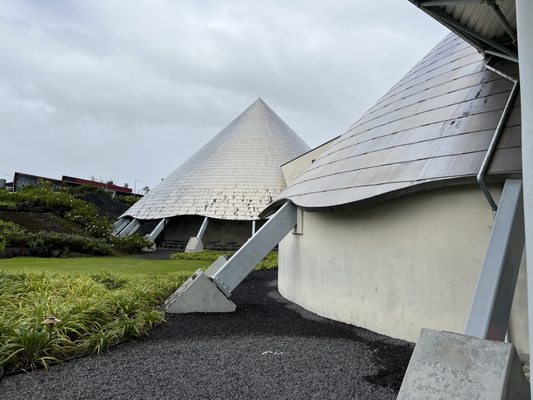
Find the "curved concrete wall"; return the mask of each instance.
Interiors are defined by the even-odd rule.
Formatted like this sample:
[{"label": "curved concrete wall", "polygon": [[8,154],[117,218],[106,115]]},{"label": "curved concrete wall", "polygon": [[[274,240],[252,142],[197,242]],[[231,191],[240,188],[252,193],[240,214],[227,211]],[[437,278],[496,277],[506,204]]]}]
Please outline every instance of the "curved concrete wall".
[{"label": "curved concrete wall", "polygon": [[[284,297],[318,314],[369,329],[386,335],[416,342],[422,327],[462,333],[486,249],[493,221],[491,210],[477,186],[469,185],[434,190],[410,195],[354,210],[324,213],[304,213],[302,235],[290,234],[279,244],[279,290]],[[521,271],[512,317],[513,339],[520,352],[527,353],[527,321],[525,272]],[[502,188],[494,187],[493,193],[499,196]]]}]

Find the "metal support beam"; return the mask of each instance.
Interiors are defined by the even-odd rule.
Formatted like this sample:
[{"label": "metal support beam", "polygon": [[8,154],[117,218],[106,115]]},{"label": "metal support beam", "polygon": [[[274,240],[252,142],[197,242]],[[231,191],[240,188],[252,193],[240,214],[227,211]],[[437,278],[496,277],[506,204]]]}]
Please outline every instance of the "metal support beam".
[{"label": "metal support beam", "polygon": [[153,242],[155,241],[155,240],[160,234],[163,230],[167,223],[168,222],[166,218],[164,218],[158,223],[151,233],[146,236],[146,240],[147,239]]},{"label": "metal support beam", "polygon": [[[482,42],[467,34],[461,32],[453,25],[448,22],[438,18],[432,12],[430,8],[424,7],[418,3],[413,3],[416,5],[423,11],[431,17],[435,19],[451,31],[460,36],[464,40],[477,50],[480,54],[485,54],[485,50]],[[409,0],[412,2],[415,0]]]},{"label": "metal support beam", "polygon": [[491,234],[488,247],[478,281],[465,330],[465,335],[472,336],[483,339],[504,341],[506,335],[513,298],[524,247],[524,235],[522,189],[522,180],[507,180],[505,184]]},{"label": "metal support beam", "polygon": [[136,219],[133,219],[125,228],[118,233],[117,237],[122,237],[129,236],[133,234],[141,227],[141,223]]},{"label": "metal support beam", "polygon": [[256,229],[256,221],[254,220],[252,220],[252,236],[255,235]]},{"label": "metal support beam", "polygon": [[130,222],[128,219],[124,218],[120,218],[114,223],[113,228],[113,236],[117,236]]},{"label": "metal support beam", "polygon": [[439,399],[460,400],[481,399],[492,400],[530,399],[528,386],[516,350],[512,344],[502,342],[505,337],[523,250],[524,238],[522,191],[522,182],[518,180],[507,180],[500,201],[486,255],[480,274],[464,335],[423,329],[412,356],[398,395],[397,400]]},{"label": "metal support beam", "polygon": [[[533,73],[533,2],[529,0],[516,0],[516,8],[518,39],[518,46],[520,57],[519,69],[521,79],[522,153],[522,164],[524,188],[524,202],[526,246],[526,253],[528,257],[528,266],[527,270],[528,290],[529,334],[530,349],[533,349],[533,267],[533,226]],[[533,398],[533,385],[531,385],[532,396]]]},{"label": "metal support beam", "polygon": [[201,225],[197,235],[196,237],[201,240],[207,228],[209,222],[209,218],[207,217],[205,217]]},{"label": "metal support beam", "polygon": [[213,280],[222,291],[228,296],[253,269],[295,226],[297,222],[297,207],[288,201],[262,226],[250,240],[233,255],[225,265],[212,276]]},{"label": "metal support beam", "polygon": [[495,14],[502,24],[509,35],[512,39],[515,44],[516,40],[516,31],[510,24],[498,5],[495,0],[428,0],[420,2],[420,6],[425,7],[434,7],[443,6],[458,5],[481,4],[485,4],[492,8]]},{"label": "metal support beam", "polygon": [[[449,15],[440,8],[427,8],[423,7],[422,9],[428,13],[432,17],[443,23],[447,23],[447,26],[462,37],[464,37],[464,33],[465,34],[503,53],[513,57],[518,57],[517,53],[494,41],[483,36],[463,25]],[[479,49],[479,45],[475,47]]]},{"label": "metal support beam", "polygon": [[498,5],[495,0],[485,0],[485,3],[489,5],[492,9],[504,27],[506,31],[512,39],[514,44],[516,44],[517,36],[516,30],[512,27]]},{"label": "metal support beam", "polygon": [[514,56],[510,56],[506,54],[488,49],[483,51],[485,52],[484,53],[495,56],[496,57],[504,59],[512,62],[517,63],[519,62],[518,57]]},{"label": "metal support beam", "polygon": [[250,240],[226,262],[220,266],[223,260],[218,260],[205,272],[199,270],[170,297],[165,304],[167,312],[181,313],[202,312],[231,312],[235,310],[235,306],[228,298],[231,293],[254,268],[293,228],[296,224],[296,207],[291,203],[287,202],[262,226]]},{"label": "metal support beam", "polygon": [[480,4],[481,4],[485,1],[483,0],[426,0],[428,1],[424,1],[420,2],[420,6],[425,7],[441,6],[456,5]]}]

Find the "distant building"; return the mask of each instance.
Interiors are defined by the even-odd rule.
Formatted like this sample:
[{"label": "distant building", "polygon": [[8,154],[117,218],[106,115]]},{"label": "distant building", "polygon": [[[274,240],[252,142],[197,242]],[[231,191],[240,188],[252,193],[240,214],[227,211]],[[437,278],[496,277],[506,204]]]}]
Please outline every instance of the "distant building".
[{"label": "distant building", "polygon": [[163,231],[153,233],[159,236],[158,244],[168,248],[183,249],[191,237],[201,238],[206,248],[230,250],[237,248],[245,242],[262,223],[257,215],[287,187],[281,165],[309,150],[307,144],[278,116],[259,98],[224,129],[128,210],[117,224],[117,234],[129,223],[134,222],[133,228],[139,229],[141,224],[162,222],[166,225]]},{"label": "distant building", "polygon": [[111,192],[114,194],[118,193],[122,195],[132,195],[133,192],[131,188],[120,186],[110,183],[98,182],[75,177],[63,176],[61,180],[47,177],[23,173],[19,172],[15,172],[13,182],[7,185],[8,187],[11,185],[13,191],[18,191],[27,186],[36,186],[40,180],[50,182],[56,187],[69,186],[89,186]]},{"label": "distant building", "polygon": [[116,193],[129,195],[133,193],[132,189],[126,186],[122,186],[116,185],[112,183],[100,182],[67,176],[63,176],[61,181],[72,185],[89,186],[96,187],[96,188]]},{"label": "distant building", "polygon": [[19,172],[15,172],[13,180],[13,188],[15,192],[20,190],[27,186],[34,186],[38,185],[39,181],[46,181],[51,183],[57,187],[61,187],[64,183],[60,180],[42,176],[23,173]]}]

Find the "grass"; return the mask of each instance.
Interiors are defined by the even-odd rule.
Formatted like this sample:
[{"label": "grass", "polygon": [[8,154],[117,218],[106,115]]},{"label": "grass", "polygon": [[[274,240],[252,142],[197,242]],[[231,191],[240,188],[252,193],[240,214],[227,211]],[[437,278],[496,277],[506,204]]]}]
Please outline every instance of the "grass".
[{"label": "grass", "polygon": [[[211,263],[215,261],[221,256],[232,257],[236,252],[227,252],[206,250],[201,252],[191,253],[174,253],[171,257],[172,259],[182,261],[205,261]],[[278,269],[278,251],[272,251],[260,262],[259,262],[255,268],[257,270],[261,270]]]},{"label": "grass", "polygon": [[[187,279],[194,270],[207,267],[210,263],[206,261],[190,260],[172,260],[162,261],[120,257],[92,257],[63,259],[19,258],[0,260],[0,364],[7,372],[34,369],[78,355],[103,352],[110,346],[126,339],[140,336],[164,321],[164,313],[161,308],[162,302]],[[61,321],[49,329],[41,322],[52,314]]]},{"label": "grass", "polygon": [[105,272],[116,273],[154,275],[162,275],[177,272],[184,272],[191,273],[200,268],[206,268],[212,263],[202,260],[151,260],[128,257],[91,257],[69,258],[46,258],[19,257],[8,259],[0,259],[0,270],[15,272],[40,272],[44,271],[51,272],[74,273],[72,272],[91,273]]}]

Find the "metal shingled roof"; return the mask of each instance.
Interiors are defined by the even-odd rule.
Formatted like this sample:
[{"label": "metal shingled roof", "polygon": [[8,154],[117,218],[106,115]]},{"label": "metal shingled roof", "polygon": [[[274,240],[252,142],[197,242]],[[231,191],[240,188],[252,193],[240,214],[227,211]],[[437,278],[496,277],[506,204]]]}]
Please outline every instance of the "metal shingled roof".
[{"label": "metal shingled roof", "polygon": [[[280,199],[289,199],[299,206],[310,208],[331,207],[402,194],[424,185],[443,185],[452,180],[469,179],[474,182],[512,87],[512,83],[483,68],[486,62],[476,50],[451,33],[366,113],[282,193]],[[521,171],[520,142],[520,108],[518,99],[515,104],[488,173],[515,173]],[[513,76],[517,73],[515,64],[506,62],[497,66]]]},{"label": "metal shingled roof", "polygon": [[223,130],[139,201],[122,215],[129,216],[142,220],[158,219],[182,215],[198,215],[221,219],[244,220],[253,220],[286,187],[280,165],[309,150],[304,141],[277,115],[259,98]]}]

